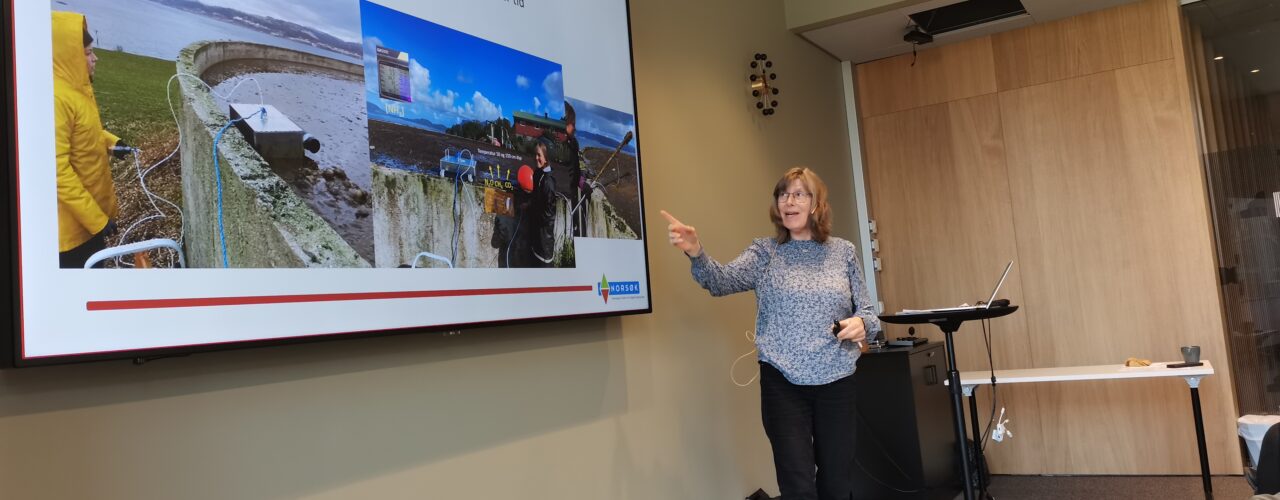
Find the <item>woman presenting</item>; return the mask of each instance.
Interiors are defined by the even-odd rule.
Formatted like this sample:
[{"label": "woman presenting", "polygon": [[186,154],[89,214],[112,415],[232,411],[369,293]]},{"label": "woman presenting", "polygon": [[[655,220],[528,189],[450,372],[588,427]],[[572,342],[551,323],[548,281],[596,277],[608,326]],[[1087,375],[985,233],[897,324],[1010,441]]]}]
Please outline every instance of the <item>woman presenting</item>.
[{"label": "woman presenting", "polygon": [[856,417],[854,371],[861,352],[857,345],[882,328],[871,304],[853,243],[830,235],[831,215],[825,183],[811,170],[799,167],[788,170],[775,186],[769,213],[777,232],[776,237],[756,239],[740,256],[725,265],[707,256],[695,230],[662,210],[668,221],[670,243],[691,258],[693,279],[716,297],[754,289],[757,298],[756,345],[759,352],[762,420],[773,451],[777,479],[783,500],[844,500],[850,498]]}]

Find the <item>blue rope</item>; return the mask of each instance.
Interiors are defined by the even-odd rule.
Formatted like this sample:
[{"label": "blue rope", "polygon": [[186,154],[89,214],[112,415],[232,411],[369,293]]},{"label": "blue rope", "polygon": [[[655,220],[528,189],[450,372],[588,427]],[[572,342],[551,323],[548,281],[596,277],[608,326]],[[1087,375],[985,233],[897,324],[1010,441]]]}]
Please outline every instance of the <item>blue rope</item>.
[{"label": "blue rope", "polygon": [[266,108],[260,108],[260,110],[249,116],[227,122],[217,134],[212,148],[215,172],[215,177],[217,188],[217,217],[221,248],[221,254],[224,268],[229,268],[229,262],[223,218],[223,194],[219,163],[218,146],[225,131],[234,124],[248,119],[266,112]]},{"label": "blue rope", "polygon": [[458,240],[460,231],[458,197],[460,194],[460,178],[468,168],[474,173],[475,167],[464,167],[455,171],[453,202],[453,224],[454,228],[451,248],[451,262],[457,262],[457,252]]},{"label": "blue rope", "polygon": [[453,199],[453,208],[452,212],[453,220],[453,231],[451,245],[451,262],[457,262],[457,240],[459,235],[458,206],[458,197],[460,189],[459,182],[461,175],[461,171],[455,171]]}]

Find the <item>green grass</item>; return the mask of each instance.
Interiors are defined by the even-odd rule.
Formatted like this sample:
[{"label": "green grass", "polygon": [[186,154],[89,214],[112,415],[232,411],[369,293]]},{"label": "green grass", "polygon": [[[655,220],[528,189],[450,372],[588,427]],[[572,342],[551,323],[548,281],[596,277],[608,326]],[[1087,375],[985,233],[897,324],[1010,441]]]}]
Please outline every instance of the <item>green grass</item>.
[{"label": "green grass", "polygon": [[[130,160],[114,161],[112,168],[120,214],[117,225],[123,229],[154,215],[156,210],[137,178],[139,171],[154,165],[178,146],[178,132],[167,102],[165,85],[177,69],[174,62],[119,52],[98,49],[99,59],[93,84],[104,127],[131,145],[143,149],[137,164]],[[182,219],[178,212],[164,204],[158,204],[165,218],[153,218],[141,223],[129,236],[130,242],[159,237],[177,239],[181,233]],[[155,194],[182,207],[182,185],[178,160],[158,166],[146,179],[147,186]],[[152,253],[153,261],[158,267],[175,267],[171,253]],[[110,246],[124,244],[119,232],[107,241]],[[177,82],[174,86],[174,101],[178,105]]]},{"label": "green grass", "polygon": [[[119,136],[128,143],[145,149],[150,145],[161,143],[174,143],[177,133],[166,97],[166,84],[176,70],[175,62],[120,52],[97,49],[98,60],[93,84],[104,126],[109,131]],[[179,104],[176,81],[173,86],[175,105]]]}]

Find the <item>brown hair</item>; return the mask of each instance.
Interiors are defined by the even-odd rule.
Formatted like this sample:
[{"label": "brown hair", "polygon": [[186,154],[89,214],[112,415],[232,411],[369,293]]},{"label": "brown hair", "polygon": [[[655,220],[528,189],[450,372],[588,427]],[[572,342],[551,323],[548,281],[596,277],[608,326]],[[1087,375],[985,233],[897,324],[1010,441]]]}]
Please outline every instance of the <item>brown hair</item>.
[{"label": "brown hair", "polygon": [[770,218],[775,226],[777,232],[776,241],[780,244],[785,243],[791,240],[790,232],[783,224],[777,201],[778,196],[785,192],[791,183],[796,180],[800,180],[812,196],[809,207],[813,210],[808,219],[808,224],[814,241],[824,243],[830,235],[831,229],[831,211],[827,199],[827,187],[818,175],[808,168],[802,167],[793,167],[786,172],[777,183],[773,191],[773,200],[770,206]]}]

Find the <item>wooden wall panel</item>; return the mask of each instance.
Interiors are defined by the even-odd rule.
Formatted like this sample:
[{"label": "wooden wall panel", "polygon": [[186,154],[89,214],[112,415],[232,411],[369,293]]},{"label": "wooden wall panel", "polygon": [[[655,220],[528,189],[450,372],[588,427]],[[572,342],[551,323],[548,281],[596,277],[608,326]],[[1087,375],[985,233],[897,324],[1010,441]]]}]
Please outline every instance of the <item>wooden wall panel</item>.
[{"label": "wooden wall panel", "polygon": [[911,65],[912,55],[906,54],[859,65],[857,73],[860,116],[874,116],[996,92],[990,37],[982,37],[977,39],[920,51],[915,65]]},{"label": "wooden wall panel", "polygon": [[[1152,0],[973,41],[969,44],[923,50],[914,69],[907,55],[857,66],[857,80],[871,215],[877,222],[884,270],[878,275],[885,308],[950,305],[980,296],[1008,257],[1018,258],[1004,295],[1025,308],[995,323],[995,365],[1003,368],[1119,363],[1129,355],[1161,360],[1177,359],[1179,345],[1198,344],[1221,370],[1202,386],[1212,465],[1216,474],[1234,474],[1241,467],[1234,434],[1235,411],[1216,276],[1205,182],[1199,163],[1186,58],[1174,53],[1184,49],[1176,1]],[[993,472],[1011,474],[1190,474],[1198,471],[1186,384],[1179,380],[1164,381],[1001,386],[1000,404],[1012,411],[1017,438],[988,448]],[[969,324],[956,338],[960,369],[986,369],[980,330]],[[1240,128],[1238,115],[1220,111],[1218,138]],[[938,341],[941,335],[931,329],[918,332]],[[994,56],[986,65],[984,47]]]},{"label": "wooden wall panel", "polygon": [[[886,272],[881,273],[880,292],[887,309],[950,306],[987,299],[1006,262],[1017,257],[996,95],[991,94],[866,119],[864,127],[871,204],[879,226],[880,255]],[[998,369],[1032,367],[1025,316],[1017,314],[992,322],[993,343]],[[970,322],[956,334],[958,364],[961,370],[979,370],[989,368],[980,324]],[[1041,471],[1039,445],[1029,439],[1024,446],[1014,442],[1008,451],[992,457],[991,465],[1006,473],[1037,473]],[[1036,388],[1029,386],[1009,386],[1000,388],[1002,404],[1018,409],[1024,433],[1038,434]],[[1023,303],[1019,266],[1015,266],[999,295],[1019,304]],[[940,343],[944,338],[936,327],[918,326],[916,334]],[[907,335],[906,326],[886,325],[888,338]],[[983,418],[990,409],[987,390],[980,391]]]},{"label": "wooden wall panel", "polygon": [[1174,27],[1168,21],[1171,9],[1177,9],[1176,3],[1163,0],[1148,0],[1003,33],[991,35],[998,89],[1002,91],[1167,59],[1174,56],[1171,41]]},{"label": "wooden wall panel", "polygon": [[[1179,345],[1201,344],[1203,357],[1223,365],[1219,374],[1202,384],[1211,462],[1218,472],[1229,471],[1238,452],[1232,431],[1234,416],[1215,273],[1216,266],[1188,96],[1178,90],[1179,73],[1172,59],[999,94],[1016,236],[1022,269],[1032,356],[1038,367],[1120,363],[1129,355],[1158,360],[1177,359]],[[1054,384],[1041,387],[1043,439],[1052,451],[1045,456],[1047,470],[1115,474],[1195,473],[1198,469],[1186,385],[1178,380],[1102,384]],[[1156,461],[1149,450],[1152,446],[1161,451]]]}]

